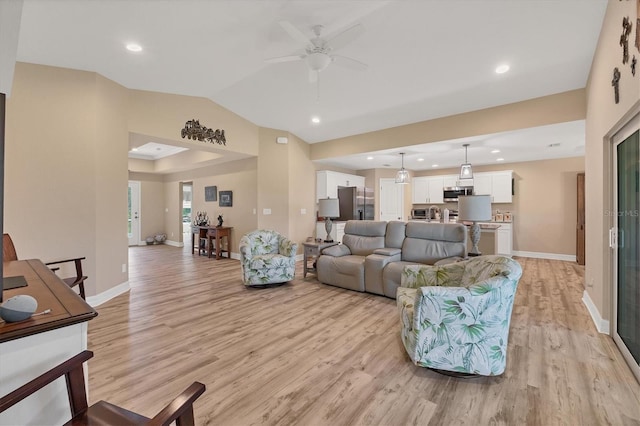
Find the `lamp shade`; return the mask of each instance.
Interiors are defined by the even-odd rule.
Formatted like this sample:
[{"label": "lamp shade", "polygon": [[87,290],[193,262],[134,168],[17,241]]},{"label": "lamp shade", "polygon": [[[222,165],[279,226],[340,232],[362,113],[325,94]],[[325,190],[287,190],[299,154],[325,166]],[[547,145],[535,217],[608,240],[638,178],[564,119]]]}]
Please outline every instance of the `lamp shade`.
[{"label": "lamp shade", "polygon": [[339,207],[339,200],[336,198],[332,199],[331,197],[326,199],[321,199],[318,201],[319,205],[319,209],[318,214],[320,217],[329,218],[336,218],[340,216]]},{"label": "lamp shade", "polygon": [[475,222],[480,221],[487,221],[491,220],[491,195],[471,195],[469,196],[458,196],[458,216],[459,220]]}]

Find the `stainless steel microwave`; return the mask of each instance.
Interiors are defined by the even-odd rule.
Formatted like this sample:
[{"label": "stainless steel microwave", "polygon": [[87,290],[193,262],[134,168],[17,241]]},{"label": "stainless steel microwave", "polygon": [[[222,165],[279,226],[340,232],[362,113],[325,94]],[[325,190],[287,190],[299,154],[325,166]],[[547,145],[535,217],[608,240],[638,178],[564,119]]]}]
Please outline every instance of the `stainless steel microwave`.
[{"label": "stainless steel microwave", "polygon": [[469,186],[462,187],[447,187],[443,188],[443,200],[446,202],[458,202],[458,196],[463,195],[473,195],[473,187]]}]

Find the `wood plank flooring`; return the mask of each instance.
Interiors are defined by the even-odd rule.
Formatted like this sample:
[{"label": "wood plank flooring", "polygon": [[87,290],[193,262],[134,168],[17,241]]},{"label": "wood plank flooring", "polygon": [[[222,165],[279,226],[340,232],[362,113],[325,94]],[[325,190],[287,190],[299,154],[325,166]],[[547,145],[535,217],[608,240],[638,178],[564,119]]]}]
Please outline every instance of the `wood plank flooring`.
[{"label": "wood plank flooring", "polygon": [[524,268],[512,317],[506,373],[496,378],[454,379],[413,365],[405,353],[400,338],[395,300],[319,284],[313,274],[302,280],[302,263],[298,262],[297,279],[284,286],[262,289],[245,288],[240,279],[240,266],[238,260],[214,260],[191,254],[190,250],[161,245],[130,248],[130,291],[98,307],[99,316],[89,323],[89,347],[96,355],[89,363],[90,402],[103,399],[151,417],[195,379],[206,384],[207,390],[195,404],[196,424],[228,425],[281,424],[310,425],[491,425],[640,425],[640,388],[609,336],[598,334],[582,302],[583,268],[574,263],[516,257]]}]

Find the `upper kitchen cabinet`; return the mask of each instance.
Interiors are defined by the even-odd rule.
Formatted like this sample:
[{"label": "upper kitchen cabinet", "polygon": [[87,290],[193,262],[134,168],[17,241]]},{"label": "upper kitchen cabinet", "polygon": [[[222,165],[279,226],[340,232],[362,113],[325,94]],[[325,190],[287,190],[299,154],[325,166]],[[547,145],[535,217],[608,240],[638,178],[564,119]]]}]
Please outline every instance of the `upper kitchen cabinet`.
[{"label": "upper kitchen cabinet", "polygon": [[317,199],[330,198],[337,198],[338,194],[337,193],[338,187],[365,187],[365,177],[360,176],[331,171],[316,171],[317,183]]},{"label": "upper kitchen cabinet", "polygon": [[474,173],[474,195],[491,195],[491,203],[512,203],[512,171],[501,171],[498,172]]},{"label": "upper kitchen cabinet", "polygon": [[412,180],[412,204],[443,204],[444,202],[443,198],[444,176],[432,176],[430,177],[417,177]]}]

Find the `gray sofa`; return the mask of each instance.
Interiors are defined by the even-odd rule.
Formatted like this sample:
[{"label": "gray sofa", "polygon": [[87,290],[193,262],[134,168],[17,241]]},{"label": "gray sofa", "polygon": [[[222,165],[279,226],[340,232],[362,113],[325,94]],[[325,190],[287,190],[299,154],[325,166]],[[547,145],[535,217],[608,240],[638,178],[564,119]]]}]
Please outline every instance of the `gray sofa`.
[{"label": "gray sofa", "polygon": [[400,286],[402,270],[406,265],[430,265],[446,263],[466,258],[467,229],[464,225],[420,222],[348,221],[345,226],[345,233],[342,244],[325,249],[317,261],[317,277],[320,282],[357,291],[364,291],[389,297],[396,298],[396,289]]}]

